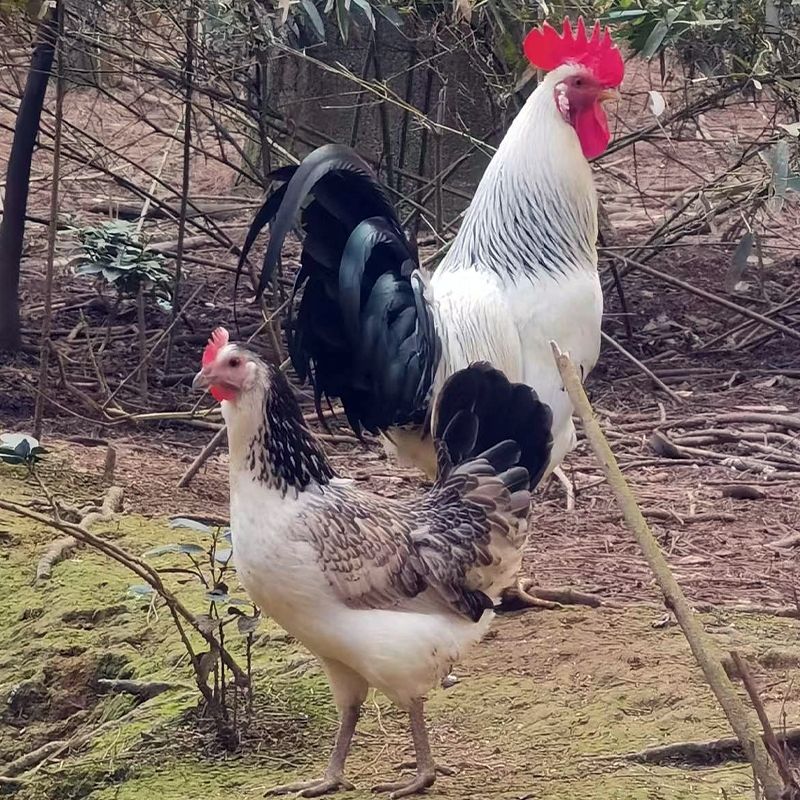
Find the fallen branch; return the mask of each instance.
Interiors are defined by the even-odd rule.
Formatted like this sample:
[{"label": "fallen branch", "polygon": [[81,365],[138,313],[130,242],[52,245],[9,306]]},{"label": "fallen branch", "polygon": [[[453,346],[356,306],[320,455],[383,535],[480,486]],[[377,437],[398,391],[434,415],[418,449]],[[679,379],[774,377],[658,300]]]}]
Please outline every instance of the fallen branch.
[{"label": "fallen branch", "polygon": [[97,684],[99,688],[105,691],[113,693],[123,693],[132,695],[143,701],[151,699],[165,692],[175,688],[173,684],[155,681],[151,682],[121,679],[98,679]]},{"label": "fallen branch", "polygon": [[[655,508],[640,508],[641,512],[644,518],[677,523],[681,525],[685,525],[698,523],[715,521],[720,522],[736,522],[737,516],[733,514],[724,512],[704,512],[692,514],[682,515],[674,511]],[[622,511],[605,515],[602,521],[613,521],[622,516]]]},{"label": "fallen branch", "polygon": [[715,695],[752,766],[756,779],[761,785],[766,800],[780,800],[783,786],[763,742],[725,671],[715,646],[703,629],[676,580],[631,491],[604,436],[583,388],[581,380],[569,357],[561,352],[555,343],[551,344],[557,367],[576,412],[580,418],[586,435],[623,512],[627,524],[637,541],[664,595],[667,607],[672,610],[709,685]]},{"label": "fallen branch", "polygon": [[[50,579],[54,565],[69,557],[80,544],[79,540],[71,535],[56,539],[40,558],[37,567],[35,583]],[[121,487],[111,486],[106,492],[100,509],[91,511],[84,516],[78,524],[87,529],[97,523],[110,521],[115,514],[122,510],[124,493]]]},{"label": "fallen branch", "polygon": [[603,599],[598,595],[584,592],[568,587],[545,588],[533,586],[531,579],[521,580],[521,587],[532,596],[539,599],[556,603],[560,605],[582,605],[596,608],[604,605]]},{"label": "fallen branch", "polygon": [[[619,756],[611,756],[606,758],[621,759],[638,763],[663,764],[673,762],[688,764],[707,765],[723,761],[744,760],[745,756],[740,743],[735,737],[726,737],[707,741],[680,742],[646,748]],[[777,735],[778,742],[787,746],[800,746],[800,728],[793,728]]]},{"label": "fallen branch", "polygon": [[663,391],[671,398],[680,404],[684,404],[684,399],[668,386],[651,370],[642,362],[609,335],[601,331],[601,338],[628,359],[644,374]]},{"label": "fallen branch", "polygon": [[783,333],[795,339],[800,339],[800,330],[788,326],[743,306],[688,283],[672,275],[665,273],[634,260],[625,255],[609,252],[610,256],[621,261],[626,265],[671,285],[675,286],[756,321],[775,330]]},{"label": "fallen branch", "polygon": [[33,768],[47,759],[64,746],[67,742],[60,740],[48,742],[32,751],[28,752],[6,765],[4,771],[0,776],[4,778],[13,778]]}]

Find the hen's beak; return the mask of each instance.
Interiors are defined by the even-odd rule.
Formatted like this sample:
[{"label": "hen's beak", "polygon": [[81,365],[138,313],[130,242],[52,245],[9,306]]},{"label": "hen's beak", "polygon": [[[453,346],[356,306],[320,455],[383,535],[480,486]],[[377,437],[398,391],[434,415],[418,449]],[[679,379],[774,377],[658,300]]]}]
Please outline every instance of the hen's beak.
[{"label": "hen's beak", "polygon": [[602,103],[614,101],[618,101],[620,96],[616,90],[612,89],[602,89],[598,94],[598,101]]},{"label": "hen's beak", "polygon": [[192,388],[196,390],[198,389],[207,390],[211,384],[211,376],[206,368],[202,368],[195,376],[192,383]]}]

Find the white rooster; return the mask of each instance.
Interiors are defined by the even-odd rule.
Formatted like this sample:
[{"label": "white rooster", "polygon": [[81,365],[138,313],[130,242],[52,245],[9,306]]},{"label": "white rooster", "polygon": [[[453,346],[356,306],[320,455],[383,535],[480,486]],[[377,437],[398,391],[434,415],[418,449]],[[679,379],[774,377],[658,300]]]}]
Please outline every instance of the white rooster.
[{"label": "white rooster", "polygon": [[[319,658],[328,676],[341,721],[328,766],[321,778],[274,788],[271,793],[297,792],[308,798],[351,786],[344,776],[345,761],[368,687],[376,687],[409,713],[417,770],[413,779],[375,786],[395,799],[419,792],[435,782],[435,770],[423,714],[423,698],[486,631],[506,589],[513,589],[526,536],[531,484],[547,466],[551,445],[551,412],[528,386],[510,383],[500,372],[481,363],[455,373],[440,391],[436,439],[439,464],[438,480],[427,493],[410,501],[380,497],[335,475],[323,449],[307,426],[285,376],[250,351],[228,341],[227,331],[216,329],[205,351],[193,385],[209,390],[222,404],[230,450],[230,510],[234,559],[240,579],[255,603]],[[487,439],[484,423],[502,438]],[[533,472],[519,465],[524,460]]]},{"label": "white rooster", "polygon": [[475,361],[490,362],[512,380],[529,384],[553,411],[554,445],[547,473],[557,467],[575,443],[571,404],[555,366],[549,343],[553,339],[587,375],[598,359],[603,300],[597,270],[597,204],[589,160],[603,153],[611,137],[602,103],[613,96],[625,73],[621,54],[598,22],[589,37],[581,18],[574,32],[566,18],[561,35],[546,23],[528,34],[523,48],[531,64],[548,72],[510,127],[482,179],[451,248],[430,280],[419,269],[416,244],[408,241],[384,189],[365,162],[350,148],[330,144],[313,151],[300,165],[281,168],[272,177],[284,183],[270,195],[252,223],[240,261],[240,269],[259,232],[271,222],[271,235],[261,275],[260,292],[265,288],[280,257],[284,240],[300,215],[305,237],[294,292],[303,294],[288,322],[287,334],[292,361],[300,379],[312,379],[319,407],[322,398],[340,398],[351,427],[382,433],[402,460],[416,464],[433,477],[436,465],[429,412],[448,377]]}]

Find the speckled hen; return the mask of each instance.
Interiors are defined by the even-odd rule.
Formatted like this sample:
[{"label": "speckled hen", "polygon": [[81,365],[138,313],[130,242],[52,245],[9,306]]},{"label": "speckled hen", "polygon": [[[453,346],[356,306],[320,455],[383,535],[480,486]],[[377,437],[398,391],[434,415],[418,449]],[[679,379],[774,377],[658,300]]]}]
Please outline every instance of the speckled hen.
[{"label": "speckled hen", "polygon": [[[530,482],[546,467],[552,444],[552,414],[529,387],[510,383],[498,370],[479,363],[453,374],[439,396],[436,436],[440,474],[431,489],[410,501],[382,497],[336,476],[321,446],[307,426],[285,376],[250,351],[228,341],[227,332],[217,328],[205,350],[195,386],[209,389],[221,403],[229,437],[231,526],[236,567],[243,585],[260,608],[318,657],[328,676],[341,719],[327,771],[318,779],[274,788],[273,793],[298,792],[307,798],[350,786],[344,775],[345,762],[361,706],[370,687],[376,687],[410,715],[417,770],[413,779],[376,786],[396,799],[422,790],[434,783],[435,773],[423,715],[423,698],[485,633],[496,609],[502,609],[504,591],[514,586],[526,537]],[[535,473],[518,465],[523,459]]]}]

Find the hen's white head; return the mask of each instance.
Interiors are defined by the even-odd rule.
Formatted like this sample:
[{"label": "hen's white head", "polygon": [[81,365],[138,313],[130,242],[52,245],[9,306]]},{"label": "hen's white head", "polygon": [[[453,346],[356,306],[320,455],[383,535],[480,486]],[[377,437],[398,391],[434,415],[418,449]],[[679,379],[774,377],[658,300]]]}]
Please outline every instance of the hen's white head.
[{"label": "hen's white head", "polygon": [[617,96],[614,90],[621,84],[624,74],[624,64],[620,51],[613,42],[607,28],[601,32],[599,21],[595,24],[591,36],[587,36],[584,20],[580,16],[574,33],[567,17],[564,21],[561,35],[547,23],[530,31],[524,42],[524,52],[532,65],[549,73],[543,82],[543,88],[552,93],[552,99],[564,122],[573,128],[579,140],[584,156],[588,159],[598,156],[607,148],[610,136],[607,118],[602,103]]},{"label": "hen's white head", "polygon": [[260,379],[264,383],[263,365],[258,358],[247,350],[229,342],[229,334],[225,328],[220,327],[214,330],[203,352],[202,359],[202,369],[196,375],[193,381],[193,387],[207,389],[217,401],[234,401],[258,384]]}]

